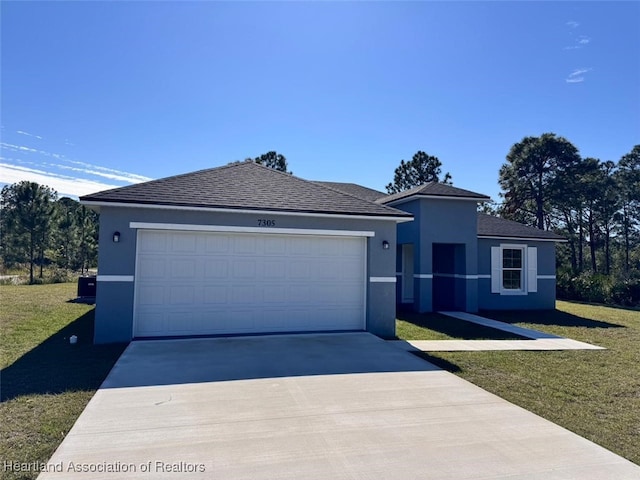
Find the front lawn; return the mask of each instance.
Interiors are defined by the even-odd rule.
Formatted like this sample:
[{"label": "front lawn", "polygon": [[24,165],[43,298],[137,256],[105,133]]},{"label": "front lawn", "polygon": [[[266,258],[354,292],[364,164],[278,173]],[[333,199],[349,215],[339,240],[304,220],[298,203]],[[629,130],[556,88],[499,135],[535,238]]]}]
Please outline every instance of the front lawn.
[{"label": "front lawn", "polygon": [[608,350],[590,351],[540,351],[436,352],[422,355],[425,359],[453,372],[477,385],[605,447],[640,465],[640,354],[640,311],[558,301],[556,311],[536,312],[480,312],[486,317],[602,346]]},{"label": "front lawn", "polygon": [[[14,473],[3,468],[4,462],[46,462],[66,435],[123,350],[126,345],[93,346],[93,306],[67,302],[75,297],[77,283],[45,285],[0,286],[0,336],[2,343],[0,356],[0,479],[34,479],[38,473]],[[68,344],[71,334],[79,337],[76,345]]]}]

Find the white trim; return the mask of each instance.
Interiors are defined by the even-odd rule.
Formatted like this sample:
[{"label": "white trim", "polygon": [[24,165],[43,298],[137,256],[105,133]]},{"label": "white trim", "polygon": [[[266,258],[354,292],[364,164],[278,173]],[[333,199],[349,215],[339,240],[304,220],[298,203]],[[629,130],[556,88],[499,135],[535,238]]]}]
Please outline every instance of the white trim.
[{"label": "white trim", "polygon": [[517,237],[512,237],[492,236],[478,235],[477,237],[480,239],[493,239],[511,241],[527,241],[544,242],[548,242],[567,243],[567,240],[563,239],[547,239],[539,238]]},{"label": "white trim", "polygon": [[479,279],[492,279],[491,274],[481,274],[477,275],[478,280]]},{"label": "white trim", "polygon": [[413,278],[426,279],[433,279],[433,274],[415,274],[414,273]]},{"label": "white trim", "polygon": [[271,215],[288,216],[318,217],[325,218],[337,218],[396,221],[397,223],[401,223],[413,220],[413,217],[409,218],[392,216],[358,215],[304,212],[274,211],[276,210],[256,210],[225,208],[186,206],[158,205],[140,204],[120,202],[107,202],[86,200],[79,203],[87,206],[108,207],[117,207],[168,210],[200,211],[241,214]]},{"label": "white trim", "polygon": [[209,232],[253,233],[264,234],[277,234],[331,236],[370,237],[374,237],[376,232],[370,231],[332,230],[316,229],[277,228],[263,227],[232,226],[222,225],[175,224],[164,223],[130,222],[129,227],[135,229],[169,230],[182,231]]},{"label": "white trim", "polygon": [[134,275],[97,275],[97,281],[102,282],[133,282],[134,280]]},{"label": "white trim", "polygon": [[[525,244],[500,244],[499,248],[500,274],[500,280],[499,291],[500,295],[528,295],[528,253],[528,246]],[[519,269],[503,268],[504,250],[519,250],[521,253],[521,266]],[[508,289],[504,288],[504,270],[520,270],[520,289]]]},{"label": "white trim", "polygon": [[394,277],[370,277],[369,280],[372,283],[396,283],[397,279]]},{"label": "white trim", "polygon": [[556,275],[537,275],[537,279],[540,280],[554,280],[556,279]]},{"label": "white trim", "polygon": [[537,253],[537,247],[527,246],[526,253],[527,261],[526,265],[527,279],[526,291],[529,293],[537,293],[538,289],[537,282],[538,260]]},{"label": "white trim", "polygon": [[491,256],[491,277],[491,294],[500,294],[501,289],[502,275],[502,261],[501,246],[490,246]]}]

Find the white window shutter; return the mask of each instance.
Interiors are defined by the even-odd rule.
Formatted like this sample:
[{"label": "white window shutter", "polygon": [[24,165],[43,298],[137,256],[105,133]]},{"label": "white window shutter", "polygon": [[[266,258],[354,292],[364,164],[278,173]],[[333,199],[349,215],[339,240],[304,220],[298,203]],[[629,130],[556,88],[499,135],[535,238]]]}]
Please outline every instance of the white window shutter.
[{"label": "white window shutter", "polygon": [[537,292],[537,247],[527,247],[527,292]]},{"label": "white window shutter", "polygon": [[491,246],[491,293],[500,293],[500,289],[501,281],[500,282],[502,264],[501,253],[501,248],[498,246]]}]

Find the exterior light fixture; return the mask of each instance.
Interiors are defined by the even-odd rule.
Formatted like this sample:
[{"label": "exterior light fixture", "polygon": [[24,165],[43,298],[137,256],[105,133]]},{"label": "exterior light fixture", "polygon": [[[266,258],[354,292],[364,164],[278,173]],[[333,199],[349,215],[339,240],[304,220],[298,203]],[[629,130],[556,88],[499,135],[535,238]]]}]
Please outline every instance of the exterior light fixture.
[{"label": "exterior light fixture", "polygon": [[120,233],[121,232],[117,231],[113,233],[113,242],[115,243],[119,243],[120,239]]},{"label": "exterior light fixture", "polygon": [[390,247],[390,245],[388,241],[384,240],[382,243],[382,247],[384,250],[388,250]]}]

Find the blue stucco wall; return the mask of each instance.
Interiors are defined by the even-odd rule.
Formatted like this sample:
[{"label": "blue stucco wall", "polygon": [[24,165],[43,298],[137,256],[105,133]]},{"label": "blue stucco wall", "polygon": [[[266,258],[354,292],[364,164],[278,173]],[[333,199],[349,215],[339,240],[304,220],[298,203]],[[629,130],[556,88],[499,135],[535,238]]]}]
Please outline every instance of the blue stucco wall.
[{"label": "blue stucco wall", "polygon": [[[554,309],[556,297],[556,283],[555,278],[537,278],[537,292],[530,292],[525,295],[502,295],[495,293],[491,293],[491,278],[479,278],[479,308],[490,310],[545,309]],[[531,241],[508,239],[482,239],[478,240],[478,273],[482,276],[491,276],[491,247],[506,244],[526,245],[530,247],[536,247],[538,264],[537,269],[538,276],[555,277],[556,272],[555,249],[554,242]]]},{"label": "blue stucco wall", "polygon": [[[382,220],[292,216],[272,214],[226,213],[180,210],[117,207],[100,207],[100,226],[97,291],[94,339],[96,343],[125,342],[131,340],[133,328],[133,308],[135,285],[136,230],[129,227],[130,222],[217,225],[256,227],[259,219],[269,218],[275,220],[278,228],[373,231],[376,235],[367,239],[367,280],[372,277],[382,277],[395,279],[396,265],[396,221]],[[394,281],[372,283],[367,281],[366,301],[366,330],[386,338],[395,335],[395,301],[396,289]],[[101,281],[106,276],[134,276],[134,281]],[[119,243],[113,243],[112,236],[116,230],[121,234]],[[384,251],[381,244],[385,240],[389,242],[390,248]]]},{"label": "blue stucco wall", "polygon": [[[478,281],[475,277],[478,268],[477,249],[477,205],[475,201],[427,198],[418,198],[411,201],[393,206],[394,207],[414,214],[414,222],[398,225],[398,244],[414,243],[414,310],[421,312],[433,312],[434,302],[434,282],[442,280],[445,285],[450,283],[454,291],[456,308],[471,312],[478,311]],[[434,273],[434,244],[448,244],[455,245],[454,272],[455,277],[448,277]]]}]

